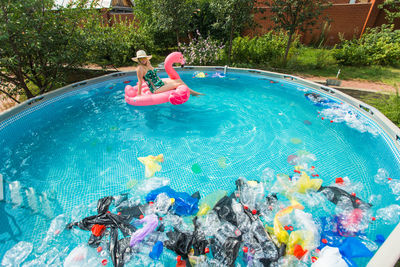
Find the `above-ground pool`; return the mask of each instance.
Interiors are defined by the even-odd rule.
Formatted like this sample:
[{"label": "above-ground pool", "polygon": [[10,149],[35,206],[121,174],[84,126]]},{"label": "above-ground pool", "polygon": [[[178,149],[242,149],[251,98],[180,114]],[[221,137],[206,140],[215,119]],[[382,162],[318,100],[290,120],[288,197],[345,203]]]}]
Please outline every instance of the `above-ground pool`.
[{"label": "above-ground pool", "polygon": [[[261,221],[275,244],[280,244],[275,236],[274,219],[277,212],[297,202],[304,206],[304,210],[283,215],[280,222],[288,235],[302,228],[301,216],[312,214],[313,229],[305,235],[316,240],[295,242],[303,249],[310,248],[305,255],[289,256],[279,262],[309,265],[320,257],[318,247],[343,243],[345,239],[358,239],[373,254],[399,221],[398,199],[400,192],[399,150],[392,138],[365,113],[325,91],[313,89],[295,81],[264,73],[229,70],[226,75],[215,75],[216,69],[201,70],[207,74],[205,78],[196,78],[193,69],[179,71],[180,76],[191,88],[206,95],[198,97],[191,97],[186,104],[175,106],[168,103],[156,106],[138,107],[128,105],[124,99],[124,87],[137,81],[134,73],[107,76],[99,82],[78,85],[56,96],[32,102],[31,107],[10,116],[6,114],[0,122],[0,169],[4,182],[4,201],[0,202],[2,213],[0,220],[0,256],[4,264],[13,259],[23,266],[61,265],[75,247],[88,243],[90,232],[78,229],[64,230],[64,224],[97,214],[96,206],[99,199],[128,193],[127,197],[134,201],[145,203],[145,194],[159,186],[168,184],[174,190],[191,194],[199,191],[201,199],[218,190],[225,190],[228,196],[235,191],[238,178],[250,189],[253,197],[258,192],[256,199],[242,204],[254,213],[252,219]],[[169,239],[164,235],[170,228],[166,227],[164,234],[143,241],[143,250],[137,249],[127,265],[147,265],[154,261],[148,256],[155,241]],[[245,229],[234,237],[241,240],[236,263],[257,262],[256,248],[246,243]],[[163,154],[162,170],[155,174],[156,178],[144,178],[145,167],[137,158]],[[302,188],[294,186],[304,172],[311,179],[322,179],[322,186],[332,191],[323,193],[318,185]],[[102,253],[85,248],[88,256],[93,258],[91,264],[113,263],[105,248]],[[165,248],[157,264],[168,266],[176,264],[177,253]],[[333,203],[332,188],[338,188],[347,192],[354,203],[342,201]],[[179,225],[186,231],[193,231],[191,217],[186,217]],[[207,245],[211,251],[207,255],[209,261],[220,259],[214,245]],[[359,265],[366,265],[370,257],[349,257]],[[334,223],[340,226],[339,234],[330,236],[328,227]],[[20,241],[21,249],[14,258],[7,252]],[[162,220],[168,226],[176,217],[169,215]],[[272,193],[277,193],[278,203],[274,200]],[[342,241],[332,241],[331,236]]]}]

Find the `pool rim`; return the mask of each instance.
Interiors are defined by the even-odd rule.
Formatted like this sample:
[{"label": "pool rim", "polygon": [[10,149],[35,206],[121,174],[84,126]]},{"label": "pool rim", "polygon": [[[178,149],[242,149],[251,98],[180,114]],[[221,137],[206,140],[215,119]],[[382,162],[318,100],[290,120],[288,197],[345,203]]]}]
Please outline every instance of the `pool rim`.
[{"label": "pool rim", "polygon": [[[239,68],[224,66],[186,66],[178,69],[185,71],[210,71],[212,70],[224,72],[246,73],[262,75],[272,78],[284,80],[289,83],[302,85],[315,90],[322,94],[349,104],[361,114],[366,117],[382,130],[384,138],[389,137],[391,142],[387,142],[394,154],[400,160],[400,129],[377,109],[336,89],[300,78],[293,75],[279,73],[256,69]],[[17,121],[18,117],[17,115],[44,102],[69,92],[77,91],[83,87],[107,81],[136,75],[136,71],[127,71],[108,74],[68,85],[47,93],[27,100],[7,110],[0,113],[0,131],[9,124],[3,123],[15,116]],[[400,237],[400,222],[370,260],[367,266],[394,266],[397,261],[400,257],[400,246],[395,245],[399,243]],[[160,73],[165,72],[165,69],[157,68]]]}]

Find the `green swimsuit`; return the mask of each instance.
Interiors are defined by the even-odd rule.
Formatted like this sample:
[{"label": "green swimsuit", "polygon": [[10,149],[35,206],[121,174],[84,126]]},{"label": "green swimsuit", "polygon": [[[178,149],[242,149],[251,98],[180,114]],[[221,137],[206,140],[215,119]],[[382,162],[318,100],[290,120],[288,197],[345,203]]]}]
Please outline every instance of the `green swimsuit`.
[{"label": "green swimsuit", "polygon": [[153,93],[158,89],[164,85],[164,83],[157,75],[157,70],[155,69],[153,70],[148,70],[144,77],[144,79],[147,83],[149,87],[149,90]]}]

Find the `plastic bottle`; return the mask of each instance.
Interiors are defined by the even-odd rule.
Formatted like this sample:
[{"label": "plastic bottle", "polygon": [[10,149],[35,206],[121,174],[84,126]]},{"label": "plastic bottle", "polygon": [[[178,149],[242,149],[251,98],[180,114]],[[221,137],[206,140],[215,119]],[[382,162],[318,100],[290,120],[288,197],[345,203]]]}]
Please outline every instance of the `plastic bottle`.
[{"label": "plastic bottle", "polygon": [[381,223],[387,224],[388,225],[392,225],[398,223],[400,218],[400,206],[395,204],[390,205],[390,206],[377,210],[376,215],[376,219]]},{"label": "plastic bottle", "polygon": [[[391,188],[393,194],[397,196],[400,196],[400,180],[396,179],[389,179],[391,180],[387,180],[390,188]],[[399,200],[399,198],[395,199],[398,200]]]},{"label": "plastic bottle", "polygon": [[238,224],[238,227],[241,232],[246,232],[250,230],[251,222],[249,217],[244,213],[243,206],[239,203],[234,200],[232,202],[232,208],[236,215],[237,220]]},{"label": "plastic bottle", "polygon": [[387,181],[387,179],[389,176],[386,170],[382,168],[378,169],[377,173],[374,177],[374,181],[379,184],[385,184]]},{"label": "plastic bottle", "polygon": [[173,202],[171,198],[166,194],[164,193],[160,193],[156,198],[153,205],[153,208],[156,213],[162,214],[166,214],[171,206],[171,205]]},{"label": "plastic bottle", "polygon": [[213,236],[220,224],[220,220],[219,220],[218,216],[215,211],[211,211],[203,218],[200,217],[201,223],[201,231],[205,233],[206,236]]},{"label": "plastic bottle", "polygon": [[160,257],[163,251],[163,243],[161,241],[157,241],[153,247],[151,252],[149,253],[149,257],[153,259],[154,260],[159,260]]},{"label": "plastic bottle", "polygon": [[[260,220],[256,220],[252,223],[251,228],[251,232],[260,245],[261,248],[264,253],[263,258],[277,260],[279,256],[278,249],[265,231],[262,223]],[[252,246],[255,245],[253,242]]]},{"label": "plastic bottle", "polygon": [[275,171],[273,169],[269,168],[265,168],[262,172],[261,177],[260,177],[262,182],[267,185],[275,181]]},{"label": "plastic bottle", "polygon": [[236,227],[228,222],[225,221],[221,223],[221,224],[217,231],[215,232],[215,236],[218,240],[219,241],[223,243],[228,237],[232,237],[235,238],[240,236],[241,235],[241,231]]},{"label": "plastic bottle", "polygon": [[65,214],[61,214],[54,219],[52,221],[44,239],[43,238],[41,246],[37,249],[39,251],[37,252],[42,252],[46,249],[48,248],[50,242],[64,230],[67,223],[67,219]]}]

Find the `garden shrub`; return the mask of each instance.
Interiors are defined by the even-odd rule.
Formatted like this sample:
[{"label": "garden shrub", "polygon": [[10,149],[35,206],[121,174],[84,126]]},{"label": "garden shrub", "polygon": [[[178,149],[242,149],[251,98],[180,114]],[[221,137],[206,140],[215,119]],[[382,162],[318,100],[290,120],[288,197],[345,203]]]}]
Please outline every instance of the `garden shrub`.
[{"label": "garden shrub", "polygon": [[203,38],[199,31],[197,31],[197,37],[193,39],[187,44],[180,44],[180,48],[184,55],[188,64],[199,65],[206,65],[215,64],[222,58],[224,45],[213,39],[209,36],[207,38]]},{"label": "garden shrub", "polygon": [[346,40],[342,38],[342,42],[339,47],[334,52],[334,56],[340,64],[345,65],[361,66],[362,65],[400,65],[400,30],[394,30],[392,24],[391,26],[383,25],[379,28],[368,29],[366,33],[360,39]]},{"label": "garden shrub", "polygon": [[108,65],[122,66],[123,65],[131,64],[131,59],[135,54],[136,51],[142,49],[149,51],[153,49],[153,42],[143,30],[132,25],[126,22],[120,22],[122,23],[117,23],[111,26],[107,26],[99,24],[93,25],[91,32],[86,33],[88,42],[89,42],[91,48],[88,57],[92,63],[98,64],[104,67]]},{"label": "garden shrub", "polygon": [[[232,51],[232,61],[237,64],[243,63],[247,63],[259,65],[279,66],[283,62],[283,58],[285,53],[285,49],[287,44],[288,38],[287,34],[284,32],[271,32],[259,37],[250,38],[246,36],[247,37],[238,37],[233,40]],[[291,51],[298,46],[298,38],[295,38],[294,42],[293,40]]]}]

